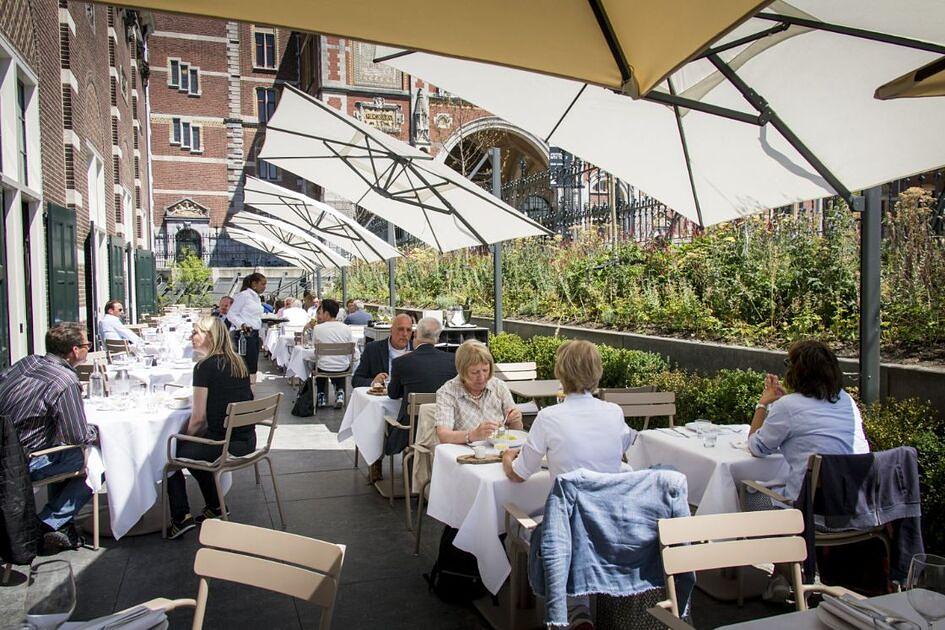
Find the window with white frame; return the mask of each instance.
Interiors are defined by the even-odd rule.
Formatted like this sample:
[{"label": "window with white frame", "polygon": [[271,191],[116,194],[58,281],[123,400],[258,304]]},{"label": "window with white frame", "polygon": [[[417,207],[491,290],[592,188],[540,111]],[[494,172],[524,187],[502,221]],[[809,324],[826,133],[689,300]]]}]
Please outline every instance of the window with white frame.
[{"label": "window with white frame", "polygon": [[202,152],[203,148],[202,126],[191,121],[176,117],[171,120],[170,140],[170,144],[175,145],[194,153]]},{"label": "window with white frame", "polygon": [[169,59],[168,80],[168,85],[175,88],[179,87],[180,81],[180,59]]},{"label": "window with white frame", "polygon": [[191,96],[200,96],[201,92],[200,87],[201,83],[200,72],[200,68],[175,58],[169,58],[168,63],[168,86]]},{"label": "window with white frame", "polygon": [[255,67],[259,68],[272,69],[276,69],[275,33],[270,30],[257,29],[255,32]]}]

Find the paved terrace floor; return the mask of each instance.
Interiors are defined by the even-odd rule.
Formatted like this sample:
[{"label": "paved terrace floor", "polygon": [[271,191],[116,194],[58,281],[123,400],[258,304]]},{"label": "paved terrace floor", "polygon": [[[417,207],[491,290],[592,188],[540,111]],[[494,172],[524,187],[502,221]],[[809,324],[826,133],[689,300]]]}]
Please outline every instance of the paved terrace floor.
[{"label": "paved terrace floor", "polygon": [[[478,629],[487,627],[473,610],[445,604],[430,593],[421,575],[431,569],[442,527],[430,518],[425,521],[421,556],[413,557],[414,536],[405,527],[401,502],[392,507],[368,484],[365,464],[354,469],[353,442],[338,444],[336,436],[343,414],[334,410],[321,410],[312,418],[295,418],[290,412],[295,392],[262,358],[258,394],[284,392],[285,398],[281,407],[273,458],[280,483],[288,531],[348,546],[332,625],[335,629],[386,628]],[[77,578],[78,605],[72,619],[83,620],[105,615],[155,597],[196,597],[197,581],[192,570],[198,531],[193,530],[177,541],[163,540],[159,534],[129,536],[117,541],[104,537],[100,550],[83,549],[56,555],[71,562]],[[317,626],[318,608],[261,590],[219,582],[211,584],[205,628],[311,628]],[[278,529],[279,518],[266,465],[261,484],[256,486],[252,468],[236,473],[227,500],[233,521]],[[697,590],[694,602],[694,623],[700,629],[791,611],[789,607],[747,601],[743,608],[714,601]],[[15,627],[22,616],[26,589],[21,572],[5,587],[0,586],[0,627]],[[190,628],[191,611],[181,611],[171,614],[171,628]],[[192,480],[188,480],[192,509],[199,510],[204,505]]]}]

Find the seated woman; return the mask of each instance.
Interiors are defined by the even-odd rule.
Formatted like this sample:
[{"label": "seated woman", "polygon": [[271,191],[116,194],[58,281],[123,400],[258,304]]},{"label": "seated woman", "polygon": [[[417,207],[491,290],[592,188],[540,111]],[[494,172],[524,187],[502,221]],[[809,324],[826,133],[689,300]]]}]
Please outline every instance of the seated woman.
[{"label": "seated woman", "polygon": [[436,431],[439,442],[463,444],[486,439],[499,427],[500,422],[504,420],[507,427],[513,429],[522,429],[522,414],[515,404],[510,391],[503,381],[494,377],[494,360],[486,345],[480,341],[468,340],[457,349],[455,357],[457,376],[446,382],[436,393]]},{"label": "seated woman", "polygon": [[511,481],[522,482],[540,469],[542,460],[546,455],[551,478],[582,467],[595,472],[615,473],[620,472],[623,455],[632,442],[634,434],[626,424],[622,410],[618,405],[596,399],[591,393],[597,388],[602,374],[602,362],[597,346],[587,341],[569,341],[560,346],[556,353],[555,376],[561,383],[565,398],[564,402],[540,410],[521,449],[510,449],[503,454],[503,468]]},{"label": "seated woman", "polygon": [[[781,452],[790,467],[785,483],[772,488],[793,502],[798,497],[804,479],[809,458],[812,454],[856,454],[870,452],[863,430],[861,416],[855,401],[841,388],[842,374],[836,356],[821,342],[809,340],[797,342],[789,349],[784,383],[793,393],[787,394],[775,375],[767,374],[764,388],[752,420],[748,442],[751,453],[758,458]],[[765,494],[748,493],[748,501],[750,509],[768,509],[775,507]]]},{"label": "seated woman", "polygon": [[[192,339],[194,348],[202,357],[193,369],[193,404],[191,416],[185,431],[187,435],[204,437],[211,440],[224,440],[226,432],[225,422],[229,403],[253,400],[248,370],[242,358],[235,351],[223,321],[214,317],[204,317],[195,324]],[[197,525],[189,508],[183,471],[177,470],[166,480],[172,519],[168,527],[168,538],[177,538]],[[218,518],[222,515],[218,496],[212,474],[205,471],[189,469],[191,474],[197,481],[206,504],[199,519]],[[185,441],[177,441],[177,457],[212,462],[220,456],[222,447]],[[237,457],[251,453],[256,447],[255,427],[251,425],[232,429],[228,452]]]}]

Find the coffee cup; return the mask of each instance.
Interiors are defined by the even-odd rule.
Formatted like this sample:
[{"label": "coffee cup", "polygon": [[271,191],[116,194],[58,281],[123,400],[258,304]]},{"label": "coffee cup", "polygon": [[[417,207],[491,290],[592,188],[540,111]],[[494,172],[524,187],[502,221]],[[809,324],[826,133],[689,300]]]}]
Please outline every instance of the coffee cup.
[{"label": "coffee cup", "polygon": [[477,459],[483,459],[486,457],[487,451],[486,447],[482,445],[478,445],[473,447],[474,457]]}]

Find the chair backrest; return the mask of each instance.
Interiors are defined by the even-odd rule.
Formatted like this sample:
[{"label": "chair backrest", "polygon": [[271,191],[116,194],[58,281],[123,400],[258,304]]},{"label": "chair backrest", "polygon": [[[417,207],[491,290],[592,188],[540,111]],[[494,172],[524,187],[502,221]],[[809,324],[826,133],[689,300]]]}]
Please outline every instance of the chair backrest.
[{"label": "chair backrest", "polygon": [[315,357],[315,362],[319,358],[330,356],[349,356],[353,359],[355,346],[355,342],[345,342],[341,343],[314,343]]},{"label": "chair backrest", "polygon": [[620,388],[602,388],[598,389],[597,394],[600,399],[609,401],[610,402],[615,402],[614,398],[621,394],[628,394],[649,393],[656,392],[656,387],[651,385],[644,386]]},{"label": "chair backrest", "polygon": [[[658,525],[667,590],[670,598],[673,613],[679,617],[679,609],[675,591],[674,575],[690,572],[767,563],[791,563],[795,592],[800,593],[800,565],[807,557],[806,543],[802,536],[804,525],[802,513],[794,509],[773,510],[697,516],[658,520]],[[797,597],[798,610],[805,609],[804,597]]]},{"label": "chair backrest", "polygon": [[261,450],[266,452],[270,449],[277,423],[278,408],[282,397],[282,393],[277,393],[270,396],[253,400],[227,404],[227,417],[225,421],[226,431],[225,439],[226,445],[223,450],[222,462],[229,458],[228,448],[231,434],[234,428],[260,424],[270,428],[266,446]]},{"label": "chair backrest", "polygon": [[669,426],[672,427],[676,413],[675,398],[675,392],[632,392],[605,390],[600,396],[603,401],[612,402],[621,407],[625,418],[645,418],[644,428],[648,427],[649,418],[667,416],[669,419]]},{"label": "chair backrest", "polygon": [[411,445],[415,440],[417,421],[421,406],[423,405],[436,403],[436,392],[432,393],[412,393],[408,394],[408,400],[407,411],[409,422],[409,434]]},{"label": "chair backrest", "polygon": [[537,362],[519,362],[517,363],[496,363],[494,372],[497,378],[504,381],[524,381],[537,379]]},{"label": "chair backrest", "polygon": [[114,339],[107,339],[104,341],[105,349],[109,357],[110,357],[117,353],[129,353],[130,349],[128,341],[124,339],[112,340]]},{"label": "chair backrest", "polygon": [[201,578],[193,624],[195,630],[202,627],[205,614],[210,579],[220,579],[280,593],[313,603],[322,609],[319,627],[323,630],[330,628],[331,616],[346,550],[343,546],[293,534],[215,519],[210,519],[201,528],[199,540],[203,546],[196,554],[193,571]]}]

